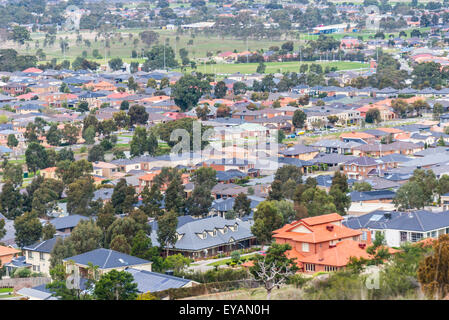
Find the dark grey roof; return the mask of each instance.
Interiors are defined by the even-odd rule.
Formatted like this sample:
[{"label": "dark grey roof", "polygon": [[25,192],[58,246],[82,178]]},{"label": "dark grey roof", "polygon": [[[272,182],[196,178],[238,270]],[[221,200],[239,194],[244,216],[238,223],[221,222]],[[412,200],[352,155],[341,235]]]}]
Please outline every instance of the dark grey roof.
[{"label": "dark grey roof", "polygon": [[78,215],[71,215],[67,216],[53,219],[49,221],[56,229],[57,230],[62,230],[68,228],[72,228],[76,226],[81,220],[89,220],[89,218],[84,216]]},{"label": "dark grey roof", "polygon": [[394,198],[396,193],[392,191],[388,190],[377,190],[373,191],[367,191],[359,192],[355,191],[350,193],[351,201],[353,202],[364,201],[379,200],[383,200],[387,199],[390,200]]},{"label": "dark grey roof", "polygon": [[[435,213],[423,210],[416,210],[418,211],[406,212],[401,212],[375,211],[368,214],[357,217],[351,217],[343,222],[344,225],[353,229],[367,228],[376,229],[388,229],[421,232],[425,232],[449,227],[449,211]],[[384,214],[391,215],[390,219]]]},{"label": "dark grey roof", "polygon": [[165,290],[173,288],[180,288],[188,284],[191,280],[173,276],[144,270],[140,270],[132,268],[129,268],[125,271],[133,275],[134,281],[137,285],[138,291],[142,293],[151,292],[156,292]]},{"label": "dark grey roof", "polygon": [[295,145],[291,147],[281,151],[279,151],[279,155],[280,154],[287,156],[297,155],[302,154],[314,152],[318,152],[319,150],[315,148],[307,146],[300,144],[295,144]]},{"label": "dark grey roof", "polygon": [[29,250],[38,252],[49,253],[53,250],[54,245],[55,245],[58,238],[60,237],[64,238],[64,237],[68,236],[68,234],[60,236],[56,236],[51,239],[43,241],[40,241],[34,244],[29,246],[26,246],[22,249],[27,250]]},{"label": "dark grey roof", "polygon": [[66,261],[73,260],[77,264],[88,266],[89,262],[101,269],[106,269],[133,266],[151,263],[149,261],[112,250],[110,249],[100,248],[85,253],[67,258],[62,261]]},{"label": "dark grey roof", "polygon": [[[200,219],[197,219],[187,223],[182,226],[177,228],[177,233],[182,236],[175,244],[174,248],[181,250],[196,251],[228,244],[234,241],[240,241],[254,237],[250,230],[251,221],[228,220],[217,216]],[[228,228],[228,232],[224,233],[217,231],[215,236],[210,235],[207,231],[213,232],[216,229],[222,229],[226,226],[233,226],[237,224],[238,226],[237,230],[233,231]],[[156,232],[152,229],[151,237],[153,245],[159,245]],[[201,239],[198,234],[203,234],[206,230],[206,238]]]},{"label": "dark grey roof", "polygon": [[379,162],[374,159],[370,157],[360,157],[355,159],[347,161],[345,164],[354,164],[362,166],[368,166],[377,165]]}]

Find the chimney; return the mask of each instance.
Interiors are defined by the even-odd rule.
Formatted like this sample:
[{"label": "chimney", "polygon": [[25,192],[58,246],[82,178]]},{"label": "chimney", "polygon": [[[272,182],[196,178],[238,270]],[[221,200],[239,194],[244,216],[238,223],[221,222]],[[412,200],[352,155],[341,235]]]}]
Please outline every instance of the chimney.
[{"label": "chimney", "polygon": [[173,276],[174,275],[174,271],[172,270],[166,270],[165,273],[167,275]]}]

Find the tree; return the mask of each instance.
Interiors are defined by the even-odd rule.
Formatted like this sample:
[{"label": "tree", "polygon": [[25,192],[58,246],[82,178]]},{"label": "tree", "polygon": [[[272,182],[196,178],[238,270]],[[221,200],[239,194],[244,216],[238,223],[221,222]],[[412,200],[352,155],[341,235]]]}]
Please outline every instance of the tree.
[{"label": "tree", "polygon": [[101,229],[97,226],[93,220],[81,220],[78,224],[73,230],[69,238],[75,249],[77,254],[88,252],[101,247],[101,242],[103,234]]},{"label": "tree", "polygon": [[416,182],[409,181],[401,186],[396,193],[395,197],[392,201],[399,210],[408,210],[417,208],[418,209],[424,208],[425,204],[426,204],[426,200],[424,196],[424,191],[419,183],[415,181]]},{"label": "tree", "polygon": [[370,108],[366,113],[365,121],[368,123],[377,123],[381,122],[382,119],[381,118],[380,112],[378,108]]},{"label": "tree", "polygon": [[26,27],[18,26],[14,26],[10,35],[10,39],[22,45],[26,42],[24,41],[30,41],[32,40],[30,34],[30,33]]},{"label": "tree", "polygon": [[43,236],[43,241],[51,239],[55,236],[56,232],[54,225],[48,222],[43,226],[42,232]]},{"label": "tree", "polygon": [[419,282],[422,286],[423,290],[428,297],[432,299],[433,298],[437,300],[445,298],[449,291],[449,275],[447,271],[449,267],[449,235],[445,234],[439,237],[432,245],[433,249],[431,254],[426,257],[419,263],[419,267],[417,271],[417,277]]},{"label": "tree", "polygon": [[88,156],[88,161],[91,162],[104,161],[104,147],[103,149],[102,145],[94,145],[93,147],[89,149]]},{"label": "tree", "polygon": [[94,126],[89,126],[87,129],[83,130],[82,135],[83,139],[84,139],[86,144],[91,145],[95,143],[96,130]]},{"label": "tree", "polygon": [[251,232],[256,236],[258,241],[262,244],[265,244],[271,241],[272,237],[272,232],[277,229],[281,227],[283,223],[283,218],[281,213],[277,209],[273,201],[262,201],[257,207],[254,213],[254,223],[251,228]]},{"label": "tree", "polygon": [[283,218],[283,223],[284,225],[292,222],[298,219],[297,213],[295,210],[292,202],[285,200],[281,200],[279,201],[275,201],[274,203],[277,209],[281,214]]},{"label": "tree", "polygon": [[201,96],[210,92],[211,88],[210,83],[206,80],[199,80],[198,78],[191,75],[186,75],[179,79],[175,84],[172,89],[172,95],[176,104],[176,105],[180,107],[183,112],[197,105],[198,101]]},{"label": "tree", "polygon": [[80,129],[78,126],[69,124],[65,124],[64,127],[64,129],[62,131],[62,137],[66,140],[68,144],[72,145],[77,143]]},{"label": "tree", "polygon": [[2,191],[0,195],[0,206],[3,214],[6,218],[11,219],[15,219],[22,213],[21,206],[23,202],[23,198],[20,192],[20,190],[15,188],[13,182],[9,180],[7,180],[2,187]]},{"label": "tree", "polygon": [[120,234],[113,238],[110,244],[110,249],[127,254],[130,254],[131,248],[131,247],[124,235]]},{"label": "tree", "polygon": [[88,176],[93,169],[92,163],[84,159],[79,160],[75,161],[71,159],[65,159],[67,160],[62,160],[57,163],[57,167],[56,172],[57,176],[62,179],[62,180],[65,185],[69,185],[79,178],[84,176]]},{"label": "tree", "polygon": [[25,212],[24,214],[16,218],[14,222],[15,234],[15,241],[17,245],[21,248],[33,244],[41,239],[42,233],[42,225],[36,215],[29,212]]},{"label": "tree", "polygon": [[332,179],[332,184],[330,188],[329,195],[333,197],[334,203],[339,214],[344,215],[351,204],[351,198],[347,194],[349,191],[346,175],[340,173],[340,171],[336,171]]},{"label": "tree", "polygon": [[303,111],[299,109],[297,110],[295,110],[292,121],[295,128],[303,128],[306,120],[307,116],[304,111]]},{"label": "tree", "polygon": [[129,119],[129,123],[132,127],[133,126],[137,124],[145,125],[147,123],[149,116],[145,109],[145,107],[140,105],[134,105],[132,106],[131,106],[128,112]]},{"label": "tree", "polygon": [[83,101],[79,102],[79,103],[77,107],[78,111],[82,112],[86,112],[89,111],[89,105],[87,101]]},{"label": "tree", "polygon": [[178,216],[176,212],[172,210],[159,217],[157,221],[158,223],[157,238],[159,243],[161,247],[166,247],[166,256],[168,257],[169,246],[174,246],[178,240],[177,235],[178,220]]},{"label": "tree", "polygon": [[130,255],[144,259],[149,260],[151,257],[152,252],[151,251],[152,244],[151,240],[143,230],[139,230],[133,239],[131,248]]},{"label": "tree", "polygon": [[149,47],[152,44],[156,42],[159,38],[159,34],[153,31],[151,31],[147,30],[147,31],[140,32],[139,35],[140,38],[145,45]]},{"label": "tree", "polygon": [[197,115],[198,119],[200,119],[204,121],[207,120],[210,110],[207,104],[206,104],[202,106],[204,107],[198,106],[195,110],[195,111]]},{"label": "tree", "polygon": [[126,180],[123,178],[119,180],[119,181],[114,188],[111,198],[111,203],[115,209],[115,214],[129,213],[133,210],[134,204],[138,201],[136,196],[134,187],[127,185]]},{"label": "tree", "polygon": [[176,272],[176,273],[180,273],[182,271],[187,267],[190,265],[191,259],[179,253],[177,254],[171,255],[165,258],[164,262],[163,263],[163,269],[166,270],[172,270]]},{"label": "tree", "polygon": [[220,99],[225,97],[227,92],[227,88],[225,82],[223,81],[218,81],[214,88],[214,94],[216,98]]},{"label": "tree", "polygon": [[326,214],[336,212],[336,205],[334,204],[334,200],[332,196],[328,195],[325,190],[322,190],[315,187],[307,188],[302,194],[301,199],[301,203],[306,207],[308,216],[314,216]]},{"label": "tree", "polygon": [[235,95],[238,95],[246,93],[247,89],[247,87],[245,83],[238,81],[233,84],[233,91]]},{"label": "tree", "polygon": [[15,136],[14,134],[9,134],[8,137],[7,142],[7,146],[11,148],[17,147],[17,146],[19,142]]},{"label": "tree", "polygon": [[46,134],[46,138],[48,143],[53,146],[59,146],[61,143],[62,134],[60,130],[58,129],[56,124],[52,124],[50,128]]},{"label": "tree", "polygon": [[254,259],[254,264],[250,269],[251,275],[257,280],[262,281],[267,292],[267,300],[270,300],[272,290],[277,287],[278,288],[285,283],[288,278],[294,275],[298,268],[295,263],[294,259],[289,259],[286,254],[286,250],[291,250],[291,246],[288,244],[278,244],[274,243],[267,251],[265,256],[257,255]]},{"label": "tree", "polygon": [[257,67],[256,72],[261,74],[265,73],[266,67],[266,65],[262,62],[261,61]]},{"label": "tree", "polygon": [[14,188],[20,187],[22,185],[23,181],[23,174],[22,165],[18,164],[8,163],[4,166],[3,171],[3,179],[5,182],[8,181],[12,182]]},{"label": "tree", "polygon": [[145,55],[147,58],[142,67],[143,71],[148,71],[158,69],[170,68],[174,68],[178,66],[178,62],[175,58],[175,53],[172,47],[164,44],[162,45],[156,45],[152,47],[150,51],[145,51]]},{"label": "tree", "polygon": [[151,132],[149,135],[144,127],[137,127],[134,132],[133,137],[130,144],[130,153],[132,157],[140,156],[147,152],[151,155],[154,155],[157,149],[158,145],[157,139],[153,133]]},{"label": "tree", "polygon": [[123,62],[121,58],[114,58],[110,60],[109,61],[108,63],[110,68],[114,71],[120,70],[123,66]]},{"label": "tree", "polygon": [[68,185],[67,194],[67,211],[71,214],[89,215],[89,205],[93,197],[95,188],[93,183],[93,179],[89,176],[85,176],[78,179]]},{"label": "tree", "polygon": [[[5,224],[5,219],[0,219],[0,241],[6,234]],[[0,266],[1,268],[1,263]]]},{"label": "tree", "polygon": [[162,214],[161,203],[162,203],[163,197],[159,187],[157,184],[153,184],[150,189],[146,185],[141,193],[142,201],[142,206],[139,208],[146,214],[151,217],[156,217]]},{"label": "tree", "polygon": [[367,182],[361,181],[363,182],[355,182],[352,186],[353,190],[356,191],[360,192],[367,191],[371,191],[372,189],[372,185]]},{"label": "tree", "polygon": [[48,157],[44,147],[39,144],[35,142],[33,142],[29,144],[25,154],[26,163],[29,171],[30,169],[34,174],[40,169],[47,168]]},{"label": "tree", "polygon": [[94,294],[95,298],[99,300],[136,300],[138,291],[137,285],[134,281],[132,274],[126,271],[118,271],[114,269],[109,272],[102,275],[95,285]]},{"label": "tree", "polygon": [[244,193],[240,193],[235,199],[233,209],[238,215],[240,217],[242,217],[251,213],[251,209],[250,204],[251,206],[251,201]]}]

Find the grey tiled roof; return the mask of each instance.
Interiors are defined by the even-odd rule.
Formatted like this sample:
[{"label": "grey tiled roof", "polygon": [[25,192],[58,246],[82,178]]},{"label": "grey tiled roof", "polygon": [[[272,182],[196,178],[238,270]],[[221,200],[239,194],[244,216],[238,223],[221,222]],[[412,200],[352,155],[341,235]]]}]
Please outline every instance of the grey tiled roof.
[{"label": "grey tiled roof", "polygon": [[138,291],[142,293],[149,292],[156,292],[165,290],[173,288],[180,288],[188,284],[191,280],[164,274],[131,268],[129,268],[125,271],[133,275],[135,284],[136,282]]},{"label": "grey tiled roof", "polygon": [[[423,210],[418,210],[411,212],[403,212],[375,211],[368,214],[357,217],[350,217],[343,222],[344,225],[353,229],[367,228],[376,229],[388,229],[408,231],[423,232],[431,231],[437,229],[445,228],[449,227],[449,211],[435,213]],[[386,217],[385,214],[389,214],[391,218]],[[372,217],[377,215],[377,217]]]},{"label": "grey tiled roof", "polygon": [[60,230],[68,228],[72,228],[76,226],[81,220],[89,220],[89,218],[84,216],[78,215],[71,215],[67,216],[53,219],[49,221],[56,229],[56,230]]},{"label": "grey tiled roof", "polygon": [[85,253],[67,258],[62,261],[66,261],[73,260],[76,264],[87,265],[91,263],[95,266],[99,266],[100,269],[106,269],[133,266],[150,263],[149,261],[119,252],[109,249],[100,248]]},{"label": "grey tiled roof", "polygon": [[[228,244],[232,242],[232,240],[236,241],[252,238],[254,237],[250,230],[251,221],[228,220],[220,217],[215,216],[191,221],[177,228],[177,233],[183,235],[181,239],[177,241],[174,247],[179,250],[197,251]],[[232,226],[237,223],[238,227],[237,231],[233,231],[228,228],[227,232],[223,234],[219,231],[217,231],[216,236],[211,236],[208,232],[206,238],[202,239],[197,234],[201,234],[205,231],[212,231],[217,228],[221,229],[227,226]],[[153,245],[159,245],[156,232],[152,230],[151,238]],[[173,248],[171,244],[169,248]]]},{"label": "grey tiled roof", "polygon": [[51,253],[58,238],[58,237],[62,237],[63,238],[67,236],[68,236],[68,234],[66,235],[53,237],[53,238],[48,240],[42,241],[40,241],[34,244],[29,246],[26,246],[22,249],[26,250],[29,250],[39,252],[47,253]]}]

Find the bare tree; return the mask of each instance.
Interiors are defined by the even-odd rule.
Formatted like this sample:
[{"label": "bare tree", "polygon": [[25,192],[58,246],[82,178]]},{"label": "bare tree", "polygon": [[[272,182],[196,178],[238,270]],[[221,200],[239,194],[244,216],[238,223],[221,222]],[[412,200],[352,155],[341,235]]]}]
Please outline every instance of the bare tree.
[{"label": "bare tree", "polygon": [[258,269],[260,270],[255,270],[255,274],[257,275],[253,277],[257,280],[262,281],[267,292],[267,300],[271,300],[271,293],[274,288],[280,288],[280,286],[284,284],[289,277],[294,275],[295,273],[289,265],[289,263],[284,263],[280,265],[276,265],[275,263],[267,263],[265,256],[264,258],[257,261]]}]

